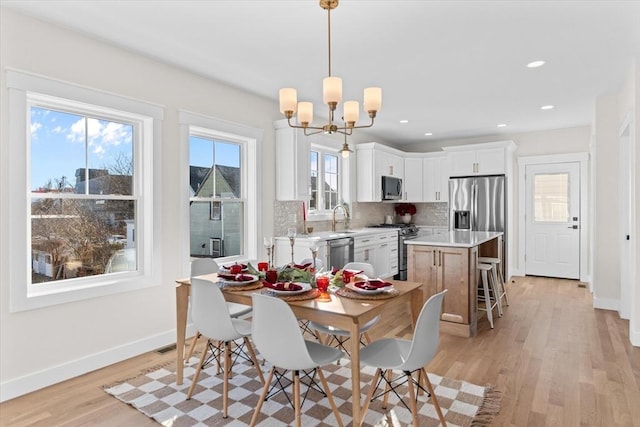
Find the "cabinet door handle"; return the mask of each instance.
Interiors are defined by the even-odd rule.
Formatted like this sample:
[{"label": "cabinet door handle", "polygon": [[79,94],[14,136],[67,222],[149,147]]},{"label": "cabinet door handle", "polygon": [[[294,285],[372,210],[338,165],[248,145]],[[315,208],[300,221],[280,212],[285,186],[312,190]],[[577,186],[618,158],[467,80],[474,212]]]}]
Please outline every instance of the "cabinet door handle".
[{"label": "cabinet door handle", "polygon": [[438,251],[438,266],[441,267],[442,265],[442,251]]},{"label": "cabinet door handle", "polygon": [[385,243],[386,244],[382,244],[381,247],[385,247],[389,245]]},{"label": "cabinet door handle", "polygon": [[437,265],[436,260],[437,254],[437,250],[434,250],[433,253],[433,266],[436,267]]}]

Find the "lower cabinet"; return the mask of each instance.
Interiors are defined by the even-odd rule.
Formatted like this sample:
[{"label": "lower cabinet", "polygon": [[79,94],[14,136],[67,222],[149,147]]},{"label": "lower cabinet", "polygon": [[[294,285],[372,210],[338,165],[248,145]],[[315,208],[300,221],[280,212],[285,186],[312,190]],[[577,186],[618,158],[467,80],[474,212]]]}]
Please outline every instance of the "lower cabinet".
[{"label": "lower cabinet", "polygon": [[365,262],[373,265],[377,276],[383,278],[391,277],[398,273],[398,237],[395,231],[356,237],[354,244],[354,261],[359,262]]},{"label": "lower cabinet", "polygon": [[[442,321],[463,325],[476,325],[476,292],[477,276],[476,272],[477,254],[477,247],[469,248],[431,246],[417,245],[408,245],[408,251],[407,268],[409,281],[422,282],[425,301],[431,296],[445,289],[449,290],[445,296],[441,317]],[[466,328],[460,328],[461,333]]]}]

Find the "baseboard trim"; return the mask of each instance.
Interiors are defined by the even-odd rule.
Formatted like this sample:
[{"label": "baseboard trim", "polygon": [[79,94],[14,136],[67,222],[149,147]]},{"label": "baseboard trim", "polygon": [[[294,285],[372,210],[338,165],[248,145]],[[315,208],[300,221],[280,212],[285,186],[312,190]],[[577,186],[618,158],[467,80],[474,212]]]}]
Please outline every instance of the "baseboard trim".
[{"label": "baseboard trim", "polygon": [[629,333],[630,337],[630,340],[631,344],[635,347],[640,347],[640,331],[631,331],[631,329]]},{"label": "baseboard trim", "polygon": [[[106,350],[102,352],[85,356],[60,365],[54,366],[0,383],[0,403],[49,386],[125,360],[170,344],[174,344],[176,340],[176,331],[169,331]],[[191,336],[196,330],[190,326],[187,330],[187,336]]]},{"label": "baseboard trim", "polygon": [[593,307],[597,309],[601,309],[610,310],[618,312],[620,311],[620,302],[618,299],[614,299],[598,298],[594,296],[593,301]]}]

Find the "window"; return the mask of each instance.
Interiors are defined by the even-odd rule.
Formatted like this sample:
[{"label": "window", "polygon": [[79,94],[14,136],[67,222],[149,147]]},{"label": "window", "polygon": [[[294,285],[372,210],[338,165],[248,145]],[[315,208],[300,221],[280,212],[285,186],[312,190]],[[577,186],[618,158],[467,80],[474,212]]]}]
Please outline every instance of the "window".
[{"label": "window", "polygon": [[534,201],[535,205],[534,214],[534,220],[537,222],[569,222],[569,174],[565,173],[555,173],[553,174],[536,174],[534,177]]},{"label": "window", "polygon": [[194,130],[189,138],[189,186],[190,198],[189,205],[190,257],[209,257],[218,258],[242,255],[244,243],[244,204],[242,187],[243,175],[241,161],[242,143],[217,139],[213,136],[208,136],[206,130]]},{"label": "window", "polygon": [[11,272],[11,311],[18,311],[78,300],[157,285],[152,274],[153,199],[153,140],[159,129],[163,111],[157,106],[30,74],[9,70],[7,74],[10,110],[10,140],[16,143],[8,146],[11,200],[10,219],[12,225],[10,258]]},{"label": "window", "polygon": [[341,189],[339,183],[341,178],[339,173],[340,167],[340,158],[334,149],[312,145],[310,154],[311,194],[309,205],[309,212],[331,211],[341,200]]},{"label": "window", "polygon": [[188,275],[190,259],[200,257],[216,258],[218,263],[240,260],[256,259],[258,255],[259,202],[261,166],[258,162],[262,130],[180,110],[181,139],[183,143],[184,169],[183,180],[185,215],[189,219],[184,224],[185,251],[184,270]]}]

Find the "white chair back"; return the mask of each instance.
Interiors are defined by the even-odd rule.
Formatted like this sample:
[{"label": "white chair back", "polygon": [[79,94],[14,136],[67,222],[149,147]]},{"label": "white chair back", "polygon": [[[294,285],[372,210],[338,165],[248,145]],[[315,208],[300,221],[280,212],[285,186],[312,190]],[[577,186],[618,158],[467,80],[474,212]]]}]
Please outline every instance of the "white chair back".
[{"label": "white chair back", "polygon": [[406,360],[401,369],[408,371],[412,371],[424,367],[435,355],[437,351],[439,342],[439,335],[440,317],[444,295],[448,291],[446,290],[431,296],[424,305],[418,318],[414,332],[411,346]]},{"label": "white chair back", "polygon": [[205,279],[191,278],[191,291],[192,319],[198,331],[203,335],[209,338],[221,341],[229,341],[237,339],[239,335],[233,325],[226,302],[222,293],[216,283]]},{"label": "white chair back", "polygon": [[218,264],[211,258],[195,258],[191,263],[191,277],[218,272],[219,268]]},{"label": "white chair back", "polygon": [[254,293],[252,296],[253,304],[252,327],[252,339],[255,346],[263,357],[272,364],[280,368],[291,370],[305,370],[314,368],[318,365],[312,359],[308,351],[297,320],[287,303],[276,297]]},{"label": "white chair back", "polygon": [[363,271],[364,274],[370,278],[376,278],[375,270],[372,264],[368,263],[360,262],[348,262],[343,268],[343,269],[359,271]]}]

